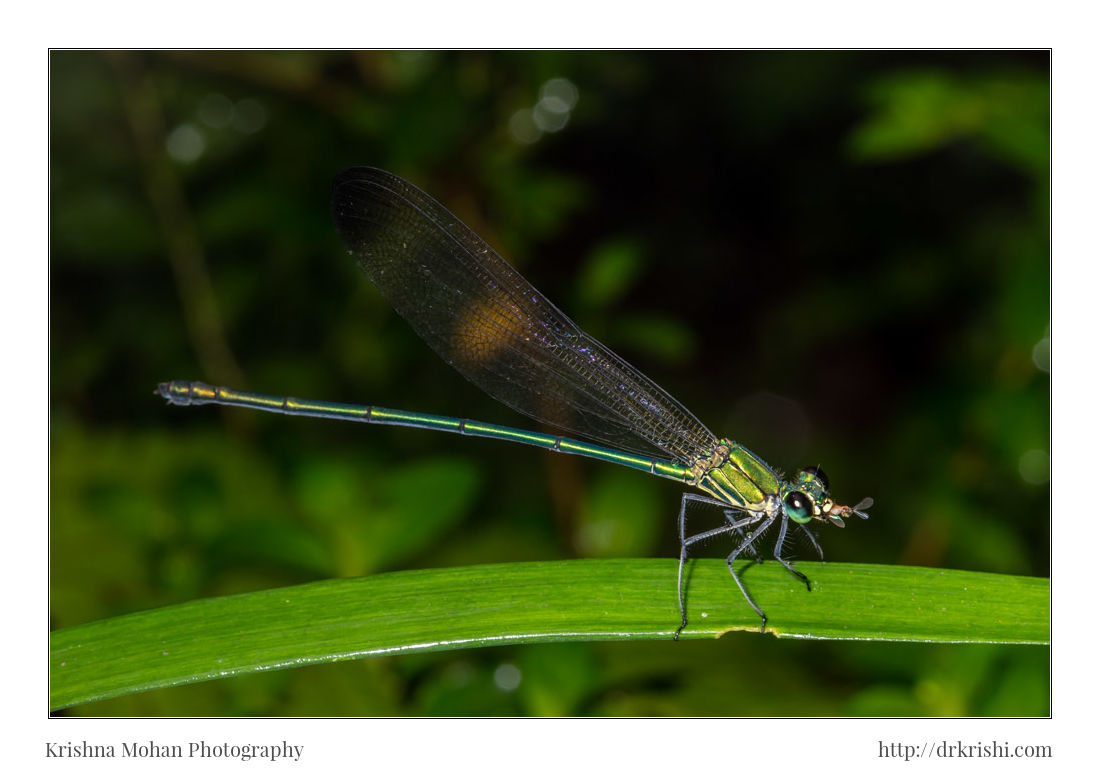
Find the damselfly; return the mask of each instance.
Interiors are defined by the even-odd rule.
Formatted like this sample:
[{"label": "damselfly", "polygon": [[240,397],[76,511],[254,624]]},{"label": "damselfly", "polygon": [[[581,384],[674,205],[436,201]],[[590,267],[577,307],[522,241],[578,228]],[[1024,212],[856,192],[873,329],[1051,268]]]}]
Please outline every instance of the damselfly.
[{"label": "damselfly", "polygon": [[[687,625],[683,571],[691,546],[720,535],[730,535],[736,546],[725,560],[735,582],[765,629],[767,617],[750,595],[733,564],[746,551],[761,562],[756,545],[773,526],[779,525],[773,556],[810,590],[810,581],[781,554],[789,530],[804,532],[820,557],[824,554],[808,526],[813,520],[842,527],[853,514],[867,519],[870,497],[850,507],[832,501],[828,477],[819,467],[807,467],[787,481],[748,449],[729,439],[716,437],[672,396],[576,325],[473,232],[438,202],[402,178],[374,168],[352,168],[338,175],[333,183],[332,206],[336,227],[359,267],[428,345],[476,386],[511,408],[557,428],[604,444],[440,415],[254,393],[189,381],[159,383],[157,393],[174,405],[221,404],[286,414],[421,428],[506,440],[615,463],[681,482],[703,493],[684,492],[678,518],[680,555],[677,587],[681,621],[674,640]],[[694,503],[720,508],[725,524],[690,536],[686,534],[687,508]]]}]

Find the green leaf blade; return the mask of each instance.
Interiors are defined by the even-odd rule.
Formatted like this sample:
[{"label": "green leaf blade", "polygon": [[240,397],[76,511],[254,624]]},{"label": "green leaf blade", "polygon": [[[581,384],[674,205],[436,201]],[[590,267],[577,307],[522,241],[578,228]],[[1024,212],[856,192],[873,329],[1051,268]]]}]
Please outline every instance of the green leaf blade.
[{"label": "green leaf blade", "polygon": [[[62,629],[51,633],[51,709],[132,693],[258,671],[396,653],[436,651],[501,644],[601,640],[670,640],[680,622],[675,587],[676,561],[654,559],[623,559],[502,564],[389,573],[364,578],[342,579],[185,603]],[[776,563],[744,569],[743,580],[769,618],[768,631],[776,636],[801,638],[1049,644],[1049,580],[915,567],[806,563],[798,565],[814,583],[810,593]],[[688,579],[689,624],[680,639],[718,637],[732,630],[759,631],[759,619],[745,603],[721,560],[704,559],[692,563]]]}]

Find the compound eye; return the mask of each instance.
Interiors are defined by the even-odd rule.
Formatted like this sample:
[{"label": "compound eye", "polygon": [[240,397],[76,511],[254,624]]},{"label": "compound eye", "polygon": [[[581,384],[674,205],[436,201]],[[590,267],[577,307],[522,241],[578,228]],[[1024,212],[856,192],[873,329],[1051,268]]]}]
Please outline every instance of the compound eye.
[{"label": "compound eye", "polygon": [[801,492],[794,491],[789,493],[784,500],[786,515],[797,523],[806,523],[810,521],[813,516],[813,503],[807,495]]},{"label": "compound eye", "polygon": [[799,477],[805,474],[815,478],[820,482],[825,492],[829,491],[829,478],[821,468],[814,466],[810,466],[799,471]]}]

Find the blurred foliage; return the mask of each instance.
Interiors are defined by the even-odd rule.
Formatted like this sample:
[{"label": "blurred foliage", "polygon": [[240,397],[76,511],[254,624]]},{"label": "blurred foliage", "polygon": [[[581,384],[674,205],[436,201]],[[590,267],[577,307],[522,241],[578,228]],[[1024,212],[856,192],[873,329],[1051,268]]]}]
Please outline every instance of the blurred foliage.
[{"label": "blurred foliage", "polygon": [[[675,486],[616,468],[478,439],[218,410],[167,408],[151,394],[158,381],[188,377],[264,391],[527,424],[464,382],[426,348],[346,260],[327,213],[329,181],[343,167],[369,163],[407,177],[447,205],[585,327],[665,386],[716,432],[735,437],[781,469],[823,464],[840,499],[876,498],[872,521],[821,536],[828,558],[1049,575],[1049,60],[1044,52],[206,52],[51,53],[51,620],[56,627],[194,598],[390,569],[575,556],[675,555]],[[1049,649],[785,642],[739,633],[711,643],[545,645],[375,659],[205,683],[84,706],[73,714],[202,714],[1043,715],[1049,711]],[[568,111],[546,95],[551,79],[568,78],[579,97]]]}]

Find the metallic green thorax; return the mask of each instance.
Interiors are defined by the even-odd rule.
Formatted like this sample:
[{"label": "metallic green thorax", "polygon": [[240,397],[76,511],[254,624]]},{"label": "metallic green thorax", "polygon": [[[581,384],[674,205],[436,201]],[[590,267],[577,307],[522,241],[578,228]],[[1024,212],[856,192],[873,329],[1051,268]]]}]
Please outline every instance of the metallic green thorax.
[{"label": "metallic green thorax", "polygon": [[863,515],[858,510],[866,504],[852,508],[835,504],[829,495],[827,481],[819,469],[813,467],[800,470],[792,481],[785,480],[757,456],[743,446],[728,439],[721,439],[709,458],[697,460],[691,469],[688,482],[718,500],[760,517],[775,517],[782,513],[797,524],[805,524],[815,520],[828,521],[843,528],[845,518],[853,514]]},{"label": "metallic green thorax", "polygon": [[768,511],[767,497],[782,496],[781,491],[785,484],[772,469],[748,449],[728,439],[723,439],[716,450],[715,465],[703,469],[708,462],[698,462],[696,466],[703,470],[697,477],[696,486],[717,499],[750,511]]}]

